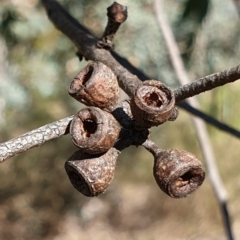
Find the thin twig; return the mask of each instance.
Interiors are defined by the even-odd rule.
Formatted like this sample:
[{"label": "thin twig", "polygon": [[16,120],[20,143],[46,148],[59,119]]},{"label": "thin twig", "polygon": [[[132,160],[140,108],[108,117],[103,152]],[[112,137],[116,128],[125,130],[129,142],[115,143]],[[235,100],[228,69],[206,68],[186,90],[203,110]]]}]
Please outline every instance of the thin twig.
[{"label": "thin twig", "polygon": [[59,137],[65,134],[68,134],[68,127],[73,116],[68,117],[46,125],[34,130],[20,136],[4,143],[0,144],[0,163],[6,160],[7,159],[17,155],[20,153],[24,152],[34,147],[37,147],[41,145],[46,142]]},{"label": "thin twig", "polygon": [[69,14],[64,14],[65,10],[61,6],[61,5],[54,0],[41,0],[47,12],[49,19],[54,23],[55,27],[63,33],[74,43],[78,50],[78,52],[88,60],[99,61],[103,63],[109,67],[114,73],[117,77],[120,86],[130,97],[134,93],[136,88],[141,82],[137,77],[126,70],[122,65],[118,63],[108,50],[102,49],[97,48],[97,39],[92,35],[88,33],[88,34],[80,28],[75,25],[71,24],[71,21],[69,17],[65,17]]},{"label": "thin twig", "polygon": [[[176,99],[176,103],[190,97],[194,96],[203,92],[202,90],[204,87],[204,91],[212,90],[213,88],[221,86],[235,81],[239,79],[240,79],[240,65],[237,65],[237,66],[227,69],[221,72],[216,73],[200,78],[190,83],[183,83],[186,84],[182,86],[174,91]],[[183,72],[180,69],[179,73],[182,77],[183,78],[185,79]]]},{"label": "thin twig", "polygon": [[[206,127],[204,122],[197,118],[193,117],[193,121],[198,138],[207,167],[210,180],[217,199],[221,208],[223,217],[225,224],[225,228],[228,235],[228,239],[233,239],[232,231],[229,231],[230,228],[231,230],[229,218],[227,220],[225,217],[224,210],[222,207],[224,202],[227,207],[227,193],[225,189],[219,174],[211,144],[207,131]],[[162,31],[165,41],[167,45],[171,60],[173,66],[179,81],[182,85],[190,82],[181,57],[177,44],[175,40],[171,29],[164,15],[162,3],[162,0],[154,0],[154,7],[156,12],[158,25]],[[198,101],[194,98],[187,99],[191,105],[198,108]]]},{"label": "thin twig", "polygon": [[98,40],[98,44],[97,42],[98,47],[103,48],[110,50],[113,49],[114,45],[114,38],[121,24],[126,21],[128,13],[127,12],[127,7],[124,6],[115,2],[110,6],[107,9],[108,22],[102,37]]},{"label": "thin twig", "polygon": [[154,156],[158,154],[163,150],[159,148],[152,140],[148,139],[143,143],[142,142],[142,146],[147,150]]}]

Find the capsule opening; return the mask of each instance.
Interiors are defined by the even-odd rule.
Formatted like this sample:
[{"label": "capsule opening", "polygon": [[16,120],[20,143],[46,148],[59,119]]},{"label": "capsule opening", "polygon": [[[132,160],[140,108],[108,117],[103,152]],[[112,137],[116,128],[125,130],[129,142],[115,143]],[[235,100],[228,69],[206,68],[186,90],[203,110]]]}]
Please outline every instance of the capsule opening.
[{"label": "capsule opening", "polygon": [[158,93],[154,92],[151,92],[151,93],[147,95],[144,99],[144,100],[148,106],[157,107],[161,107],[162,103],[161,98]]},{"label": "capsule opening", "polygon": [[89,137],[96,132],[97,128],[97,124],[94,119],[87,119],[83,121],[83,127],[86,134],[86,137]]},{"label": "capsule opening", "polygon": [[90,187],[79,169],[78,169],[69,162],[67,161],[65,164],[65,169],[69,178],[70,181],[74,188],[84,195],[88,197],[89,197],[93,196],[91,191]]},{"label": "capsule opening", "polygon": [[178,180],[180,187],[184,186],[190,183],[192,179],[194,176],[194,174],[190,171],[187,172],[183,174],[183,175],[178,178]]}]

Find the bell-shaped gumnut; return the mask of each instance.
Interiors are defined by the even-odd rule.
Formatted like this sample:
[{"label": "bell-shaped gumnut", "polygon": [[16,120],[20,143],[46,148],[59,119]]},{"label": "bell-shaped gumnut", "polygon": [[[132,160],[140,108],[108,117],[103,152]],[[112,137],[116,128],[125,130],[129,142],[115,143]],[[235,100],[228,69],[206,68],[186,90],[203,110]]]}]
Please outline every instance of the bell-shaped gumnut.
[{"label": "bell-shaped gumnut", "polygon": [[153,126],[157,126],[161,124],[170,119],[175,110],[175,98],[172,90],[159,81],[153,80],[143,81],[143,84],[139,85],[134,95],[131,100],[131,108],[134,119],[138,128],[149,128]]},{"label": "bell-shaped gumnut", "polygon": [[163,151],[159,152],[154,158],[154,164],[153,173],[156,181],[161,190],[167,194],[171,197],[176,198],[182,198],[187,196],[197,189],[203,182],[205,177],[205,172],[203,167],[200,161],[192,154],[185,151],[173,149]]},{"label": "bell-shaped gumnut", "polygon": [[73,80],[70,85],[69,94],[74,98],[80,102],[88,106],[94,106],[111,112],[117,104],[119,100],[119,88],[116,76],[114,74],[107,66],[102,63],[98,62],[91,62],[84,68],[80,72]]},{"label": "bell-shaped gumnut", "polygon": [[109,149],[115,144],[118,139],[121,128],[119,124],[115,118],[111,114],[96,107],[89,107],[80,110],[74,117],[70,125],[70,134],[72,138],[73,143],[79,148],[83,151],[92,154],[102,153],[107,151]]},{"label": "bell-shaped gumnut", "polygon": [[107,188],[110,184],[114,177],[115,169],[119,152],[119,151],[114,148],[110,148],[106,153],[102,154],[94,155],[82,152],[80,150],[76,152],[66,161],[65,165],[65,169],[71,182],[75,189],[76,189],[84,195],[90,197],[98,196],[99,194],[104,193]]}]

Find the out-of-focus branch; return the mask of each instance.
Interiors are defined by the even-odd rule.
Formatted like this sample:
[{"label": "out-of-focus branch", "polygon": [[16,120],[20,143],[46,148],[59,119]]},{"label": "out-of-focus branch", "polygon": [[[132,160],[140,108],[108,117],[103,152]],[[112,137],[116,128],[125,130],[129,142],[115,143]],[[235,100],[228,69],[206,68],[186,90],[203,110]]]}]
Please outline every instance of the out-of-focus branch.
[{"label": "out-of-focus branch", "polygon": [[[2,79],[6,79],[8,68],[8,64],[6,58],[7,60],[7,49],[5,43],[5,42],[1,36],[0,38],[0,75]],[[1,96],[2,94],[0,96],[0,126],[3,126],[5,123],[4,117],[5,115],[5,101],[3,97]],[[1,86],[3,83],[3,81],[1,81],[0,84],[0,88],[2,88]],[[1,94],[1,89],[0,92]]]},{"label": "out-of-focus branch", "polygon": [[240,138],[240,131],[230,126],[219,121],[211,116],[204,113],[205,112],[200,111],[197,109],[193,107],[185,101],[182,101],[178,103],[178,106],[182,108],[192,114],[198,117],[208,123],[223,131],[232,135],[238,138]]},{"label": "out-of-focus branch", "polygon": [[46,125],[34,130],[20,136],[16,138],[1,144],[0,145],[0,163],[6,160],[7,159],[17,155],[20,153],[24,152],[34,147],[37,147],[41,145],[46,142],[59,137],[65,134],[68,134],[68,127],[72,118],[72,116],[65,118]]},{"label": "out-of-focus branch", "polygon": [[240,15],[240,0],[233,0],[235,4],[239,15]]},{"label": "out-of-focus branch", "polygon": [[[211,144],[207,131],[206,127],[204,122],[197,118],[193,117],[193,121],[198,138],[202,151],[206,164],[210,180],[217,199],[221,208],[227,234],[229,239],[233,239],[233,236],[229,219],[229,215],[224,214],[223,203],[226,207],[227,197],[227,193],[225,189],[219,174]],[[181,57],[177,44],[175,40],[171,29],[164,15],[162,0],[154,0],[154,8],[156,12],[157,21],[159,26],[162,31],[170,56],[171,61],[179,81],[182,85],[190,82]],[[198,102],[196,98],[191,98],[187,100],[193,107],[198,107]]]}]

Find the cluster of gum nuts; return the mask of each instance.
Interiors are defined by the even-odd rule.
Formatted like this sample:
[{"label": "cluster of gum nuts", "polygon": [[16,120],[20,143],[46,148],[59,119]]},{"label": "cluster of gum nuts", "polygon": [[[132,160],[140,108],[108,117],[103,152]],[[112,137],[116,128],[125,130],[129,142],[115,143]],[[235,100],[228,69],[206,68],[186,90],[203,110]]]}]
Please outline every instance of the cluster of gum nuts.
[{"label": "cluster of gum nuts", "polygon": [[[78,101],[88,106],[82,109],[74,116],[70,126],[70,134],[73,142],[79,149],[65,162],[65,168],[71,183],[76,189],[84,195],[90,197],[97,196],[105,191],[113,179],[118,157],[122,149],[130,145],[140,145],[136,139],[139,133],[148,132],[149,128],[159,125],[169,120],[174,120],[178,114],[175,105],[175,100],[173,92],[161,82],[153,80],[144,81],[141,85],[137,87],[136,91],[129,101],[120,102],[119,97],[119,86],[115,75],[108,67],[99,62],[91,62],[84,68],[80,72],[72,81],[69,88],[69,94]],[[198,188],[204,180],[205,174],[204,170],[200,162],[191,154],[187,152],[178,150],[162,150],[148,144],[147,148],[154,155],[154,164],[153,173],[158,185],[165,193],[174,198],[180,198],[185,197]],[[122,137],[126,132],[130,134],[126,138]],[[146,138],[139,141],[148,142],[148,135]],[[124,144],[124,141],[129,143]]]}]

